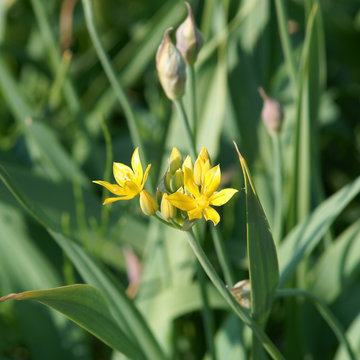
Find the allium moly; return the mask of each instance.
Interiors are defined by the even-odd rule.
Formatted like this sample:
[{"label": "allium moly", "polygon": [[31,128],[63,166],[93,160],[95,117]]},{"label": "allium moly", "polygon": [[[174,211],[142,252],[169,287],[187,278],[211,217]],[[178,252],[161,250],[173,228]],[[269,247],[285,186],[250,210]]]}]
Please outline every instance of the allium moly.
[{"label": "allium moly", "polygon": [[[210,169],[207,151],[204,147],[197,160],[198,167],[196,165],[194,171],[188,167],[184,167],[184,178],[185,194],[181,189],[175,193],[167,196],[167,200],[173,205],[181,210],[186,211],[189,218],[189,220],[200,219],[203,215],[206,220],[211,220],[215,226],[220,222],[220,216],[218,213],[212,206],[221,206],[228,202],[238,190],[230,188],[224,189],[220,191],[216,191],[220,184],[221,176],[220,166],[218,165]],[[193,175],[195,171],[197,175]]]},{"label": "allium moly", "polygon": [[147,179],[151,164],[148,165],[144,174],[139,154],[139,150],[140,149],[136,148],[133,153],[131,162],[132,168],[128,166],[121,163],[113,162],[113,173],[117,184],[112,184],[108,182],[104,181],[92,181],[95,183],[103,186],[113,194],[117,195],[117,197],[112,197],[105,199],[103,205],[105,205],[116,201],[123,200],[128,200],[133,198],[142,192],[144,186]]}]

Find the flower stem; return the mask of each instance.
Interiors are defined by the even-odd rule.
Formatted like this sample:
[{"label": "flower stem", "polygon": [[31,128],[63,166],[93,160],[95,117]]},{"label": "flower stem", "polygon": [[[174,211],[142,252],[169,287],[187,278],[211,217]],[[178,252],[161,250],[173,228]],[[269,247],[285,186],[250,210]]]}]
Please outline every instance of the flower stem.
[{"label": "flower stem", "polygon": [[250,327],[263,346],[272,357],[274,359],[279,360],[285,359],[280,352],[264,332],[259,324],[258,324],[249,316],[247,311],[242,308],[228,290],[218,275],[204,252],[194,234],[191,230],[186,232],[188,235],[188,241],[196,256],[204,270],[216,288],[233,310],[240,318],[244,323]]},{"label": "flower stem", "polygon": [[195,70],[194,65],[189,65],[188,68],[189,77],[190,89],[190,102],[191,116],[192,128],[193,130],[192,135],[196,144],[197,130],[197,108],[196,87],[196,81]]},{"label": "flower stem", "polygon": [[291,84],[292,84],[293,92],[296,96],[297,92],[297,86],[296,75],[295,62],[292,49],[291,44],[289,33],[287,27],[286,11],[285,10],[284,0],[275,0],[275,4],[276,12],[278,23],[280,39],[281,41],[285,60]]},{"label": "flower stem", "polygon": [[312,302],[316,307],[319,311],[323,318],[334,332],[339,341],[346,349],[351,360],[355,360],[356,358],[354,353],[346,337],[343,329],[341,324],[328,307],[324,301],[319,298],[314,294],[308,291],[299,289],[281,289],[276,292],[275,296],[278,297],[303,296]]},{"label": "flower stem", "polygon": [[280,243],[282,236],[282,175],[282,167],[281,148],[280,135],[276,133],[272,137],[274,149],[274,217],[273,230],[275,242],[278,244]]},{"label": "flower stem", "polygon": [[191,150],[191,154],[193,158],[196,158],[196,148],[195,139],[191,130],[187,115],[186,114],[183,103],[181,99],[177,100],[174,100],[175,105],[182,121],[186,132],[186,134],[190,143]]}]

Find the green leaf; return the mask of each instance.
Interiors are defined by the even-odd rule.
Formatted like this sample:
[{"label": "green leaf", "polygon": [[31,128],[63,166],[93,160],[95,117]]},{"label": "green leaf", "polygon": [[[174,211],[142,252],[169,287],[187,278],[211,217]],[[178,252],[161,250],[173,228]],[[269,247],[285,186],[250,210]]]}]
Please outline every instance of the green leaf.
[{"label": "green leaf", "polygon": [[86,282],[91,284],[102,291],[108,302],[113,315],[119,326],[126,329],[136,340],[141,346],[150,358],[163,359],[164,356],[160,347],[143,317],[138,310],[133,302],[128,298],[122,285],[112,277],[83,249],[73,241],[62,235],[58,226],[35,204],[30,202],[18,188],[2,166],[0,166],[0,178],[24,208],[38,221],[48,230],[50,234],[67,255]]},{"label": "green leaf", "polygon": [[[352,323],[350,327],[346,333],[346,336],[355,352],[356,359],[360,358],[360,315],[357,315],[357,316]],[[342,343],[341,346],[339,346],[338,350],[335,355],[334,359],[337,360],[348,360],[349,358],[348,353],[344,345]]]},{"label": "green leaf", "polygon": [[134,359],[145,359],[142,353],[112,319],[108,306],[100,291],[88,285],[81,285],[71,285],[48,290],[30,291],[15,294],[11,294],[0,298],[0,302],[7,300],[34,300],[58,311],[114,349],[117,350]]},{"label": "green leaf", "polygon": [[353,224],[337,238],[333,245],[328,248],[318,261],[314,269],[312,276],[314,280],[311,287],[313,292],[327,302],[332,302],[340,295],[342,290],[348,285],[360,268],[360,220]]},{"label": "green leaf", "polygon": [[265,320],[270,310],[274,294],[276,291],[279,279],[279,275],[277,255],[275,246],[267,219],[257,195],[245,160],[241,155],[236,147],[243,172],[245,185],[247,215],[247,236],[248,258],[251,289],[251,310],[254,317],[259,323]]},{"label": "green leaf", "polygon": [[360,191],[360,177],[359,177],[338,191],[315,209],[310,216],[295,227],[287,236],[282,243],[279,250],[280,280],[280,286],[284,286],[291,278],[301,260],[309,254],[319,242],[339,214]]}]

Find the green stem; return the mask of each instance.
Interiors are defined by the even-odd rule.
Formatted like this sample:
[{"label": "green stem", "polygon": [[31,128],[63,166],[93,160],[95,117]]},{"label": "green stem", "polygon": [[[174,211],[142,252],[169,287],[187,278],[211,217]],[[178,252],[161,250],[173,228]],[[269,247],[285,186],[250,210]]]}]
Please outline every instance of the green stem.
[{"label": "green stem", "polygon": [[277,133],[272,136],[274,151],[274,223],[273,230],[275,242],[278,244],[280,243],[282,236],[282,167],[281,146],[280,135]]},{"label": "green stem", "polygon": [[211,224],[209,224],[211,234],[214,244],[216,253],[226,282],[228,286],[232,286],[236,283],[235,278],[233,272],[231,268],[230,261],[227,254],[221,234],[216,227]]},{"label": "green stem", "polygon": [[346,337],[343,329],[341,324],[328,307],[324,301],[319,298],[314,294],[308,291],[299,289],[281,289],[276,292],[275,297],[283,297],[302,296],[311,301],[316,307],[319,311],[323,318],[334,332],[339,341],[346,349],[351,360],[355,360],[356,358],[354,353]]},{"label": "green stem", "polygon": [[216,272],[197,240],[192,231],[191,230],[186,232],[188,235],[188,241],[196,256],[204,270],[216,288],[233,310],[240,318],[244,323],[250,327],[262,344],[263,346],[272,357],[274,359],[285,359],[280,352],[272,342],[269,337],[265,334],[260,325],[258,324],[249,316],[247,311],[242,308],[231,294]]},{"label": "green stem", "polygon": [[[216,355],[214,339],[214,323],[213,314],[210,308],[207,289],[206,288],[204,272],[200,264],[197,262],[197,274],[202,302],[202,312],[203,324],[205,333],[205,337],[208,351],[212,360],[216,360]],[[200,236],[199,226],[194,225],[193,232],[199,242]]]},{"label": "green stem", "polygon": [[191,151],[191,156],[196,159],[196,146],[194,137],[191,130],[187,115],[186,114],[183,103],[181,99],[177,100],[174,100],[175,105],[179,114],[186,132],[186,134],[190,143]]},{"label": "green stem", "polygon": [[289,77],[292,84],[293,91],[296,96],[297,94],[297,88],[295,60],[294,61],[293,51],[292,51],[290,38],[287,25],[286,11],[285,10],[284,0],[275,0],[275,5],[278,22],[279,32],[280,38],[282,45],[283,50]]},{"label": "green stem", "polygon": [[[111,136],[107,125],[105,121],[104,117],[101,117],[101,124],[105,141],[106,149],[106,163],[104,175],[104,180],[109,182],[110,181],[112,166],[113,159],[112,152],[113,154]],[[101,233],[103,236],[106,232],[109,216],[110,211],[110,207],[106,206],[102,206],[101,217]],[[103,195],[102,197],[104,201],[107,196],[107,192],[105,188],[103,188]]]},{"label": "green stem", "polygon": [[[104,48],[101,41],[97,30],[95,24],[91,2],[90,0],[82,0],[85,16],[86,24],[95,49],[108,79],[123,109],[126,119],[132,141],[135,147],[139,145],[141,157],[145,163],[147,163],[147,159],[138,129],[134,112],[129,100],[124,90],[122,85],[116,75],[116,73]],[[147,180],[151,182],[151,178]]]},{"label": "green stem", "polygon": [[193,130],[193,137],[196,145],[197,129],[197,108],[196,87],[196,81],[195,70],[194,65],[190,65],[189,64],[188,69],[190,88],[190,103],[191,115],[191,119]]}]

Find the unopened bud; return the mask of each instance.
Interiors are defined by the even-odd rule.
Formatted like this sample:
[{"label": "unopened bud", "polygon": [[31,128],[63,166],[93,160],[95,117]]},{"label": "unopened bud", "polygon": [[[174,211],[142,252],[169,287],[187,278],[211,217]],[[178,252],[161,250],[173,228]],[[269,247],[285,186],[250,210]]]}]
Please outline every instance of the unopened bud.
[{"label": "unopened bud", "polygon": [[171,155],[169,161],[169,169],[170,173],[175,173],[176,170],[181,168],[183,161],[183,159],[180,153],[176,147],[175,146],[172,150]]},{"label": "unopened bud", "polygon": [[267,95],[264,90],[260,87],[258,90],[264,102],[261,115],[263,120],[264,124],[270,133],[271,134],[279,133],[280,132],[283,120],[283,111],[281,106],[279,102],[272,98]]},{"label": "unopened bud", "polygon": [[193,164],[190,156],[188,154],[184,161],[182,167],[183,172],[185,171],[185,167],[187,167],[192,170],[193,170]]},{"label": "unopened bud", "polygon": [[158,209],[158,205],[156,201],[150,193],[145,190],[142,190],[140,193],[140,205],[141,209],[145,215],[150,216],[154,214]]},{"label": "unopened bud", "polygon": [[199,30],[196,26],[193,13],[191,7],[186,1],[185,3],[188,9],[188,15],[184,22],[178,27],[176,34],[176,47],[178,48],[187,64],[192,65],[196,60],[199,52],[203,44],[203,39],[202,35]]},{"label": "unopened bud", "polygon": [[167,199],[167,194],[163,194],[163,196],[161,202],[161,208],[160,206],[162,216],[166,219],[174,218],[176,217],[177,211],[176,207],[171,204]]},{"label": "unopened bud", "polygon": [[156,66],[161,84],[168,98],[172,100],[176,100],[183,96],[185,90],[186,72],[186,66],[181,54],[172,42],[169,34],[172,28],[166,30],[163,40],[158,49],[156,57]]},{"label": "unopened bud", "polygon": [[194,165],[194,176],[196,184],[200,186],[201,185],[203,184],[205,175],[208,171],[211,168],[209,155],[207,149],[203,147]]},{"label": "unopened bud", "polygon": [[184,174],[182,170],[180,169],[178,169],[171,180],[171,192],[175,192],[180,188],[184,186]]}]

